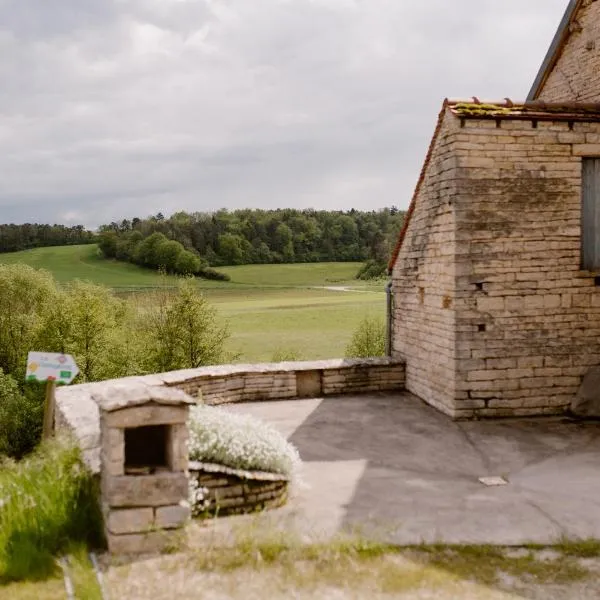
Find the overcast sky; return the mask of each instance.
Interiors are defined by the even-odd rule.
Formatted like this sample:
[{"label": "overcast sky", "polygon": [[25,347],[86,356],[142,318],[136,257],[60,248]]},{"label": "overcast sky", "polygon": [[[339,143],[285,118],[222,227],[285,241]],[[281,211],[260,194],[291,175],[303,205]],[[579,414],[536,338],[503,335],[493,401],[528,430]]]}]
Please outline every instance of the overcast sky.
[{"label": "overcast sky", "polygon": [[569,0],[173,0],[0,0],[0,222],[60,222],[92,226],[126,217],[181,211],[211,211],[222,207],[362,209],[408,205],[443,97],[525,98]]}]

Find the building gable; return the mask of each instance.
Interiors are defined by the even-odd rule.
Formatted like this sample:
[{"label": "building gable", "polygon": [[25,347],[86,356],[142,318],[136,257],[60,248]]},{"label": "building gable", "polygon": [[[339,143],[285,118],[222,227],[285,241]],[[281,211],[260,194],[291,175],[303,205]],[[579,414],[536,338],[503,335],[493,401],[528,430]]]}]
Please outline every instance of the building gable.
[{"label": "building gable", "polygon": [[527,101],[542,100],[552,102],[579,101],[600,101],[600,3],[596,0],[570,0],[565,13],[528,96]]}]

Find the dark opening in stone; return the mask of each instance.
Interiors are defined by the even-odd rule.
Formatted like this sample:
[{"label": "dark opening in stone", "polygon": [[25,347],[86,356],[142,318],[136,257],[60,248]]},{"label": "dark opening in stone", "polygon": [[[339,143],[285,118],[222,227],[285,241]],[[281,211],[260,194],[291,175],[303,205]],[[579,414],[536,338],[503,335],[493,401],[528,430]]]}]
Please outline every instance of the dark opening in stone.
[{"label": "dark opening in stone", "polygon": [[478,327],[478,331],[481,332],[485,332],[486,330],[486,325],[484,324],[479,324]]},{"label": "dark opening in stone", "polygon": [[596,276],[594,280],[595,284],[595,286],[600,287],[600,276]]},{"label": "dark opening in stone", "polygon": [[125,429],[125,474],[148,474],[153,473],[157,470],[164,470],[169,468],[168,457],[169,425],[157,425]]}]

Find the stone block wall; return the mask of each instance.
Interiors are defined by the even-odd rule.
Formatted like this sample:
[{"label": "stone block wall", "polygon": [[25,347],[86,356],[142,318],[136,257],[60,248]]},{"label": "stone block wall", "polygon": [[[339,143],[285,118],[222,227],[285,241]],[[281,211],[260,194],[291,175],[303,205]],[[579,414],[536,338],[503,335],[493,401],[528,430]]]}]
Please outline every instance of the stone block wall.
[{"label": "stone block wall", "polygon": [[600,102],[600,3],[596,0],[583,0],[582,5],[577,14],[561,53],[556,63],[538,94],[537,98],[549,102]]},{"label": "stone block wall", "polygon": [[225,365],[171,373],[164,376],[166,385],[178,388],[210,405],[267,400],[278,400],[385,391],[396,391],[404,389],[404,362],[383,358],[350,360],[341,359],[318,361],[257,364],[253,365]]},{"label": "stone block wall", "polygon": [[406,389],[448,414],[453,414],[455,390],[455,340],[456,332],[454,307],[455,301],[455,213],[452,204],[455,194],[457,173],[455,152],[456,136],[459,131],[459,123],[442,112],[432,147],[413,202],[415,207],[401,248],[392,273],[394,298],[392,355],[406,362]]},{"label": "stone block wall", "polygon": [[600,156],[600,123],[501,121],[501,127],[493,120],[467,120],[455,139],[458,164],[457,192],[455,201],[456,221],[456,416],[514,416],[564,413],[574,398],[584,375],[592,365],[600,365],[600,291],[593,273],[581,271],[581,222],[582,156]]},{"label": "stone block wall", "polygon": [[281,506],[286,503],[288,492],[288,481],[286,477],[270,473],[250,472],[232,469],[218,465],[190,462],[190,477],[196,480],[199,488],[204,491],[204,507],[203,511],[207,516],[214,515],[247,514],[266,509],[275,508]]},{"label": "stone block wall", "polygon": [[437,139],[418,192],[415,209],[393,270],[394,300],[394,356],[406,362],[406,388],[455,418],[523,416],[565,413],[574,398],[586,371],[600,363],[600,274],[581,271],[582,156],[600,156],[600,124],[579,122],[460,118],[448,111],[443,115]]}]

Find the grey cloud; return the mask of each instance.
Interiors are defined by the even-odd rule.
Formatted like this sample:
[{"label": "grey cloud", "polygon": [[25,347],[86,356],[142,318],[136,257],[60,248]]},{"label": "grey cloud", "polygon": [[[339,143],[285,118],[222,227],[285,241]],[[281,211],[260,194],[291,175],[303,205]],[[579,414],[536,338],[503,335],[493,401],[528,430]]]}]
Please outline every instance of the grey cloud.
[{"label": "grey cloud", "polygon": [[366,208],[388,205],[407,206],[444,96],[525,97],[567,0],[466,0],[449,4],[446,0],[135,0],[34,0],[0,3],[0,170],[0,221],[53,220],[57,215],[80,216],[87,226],[153,211],[212,210],[224,206]]}]

